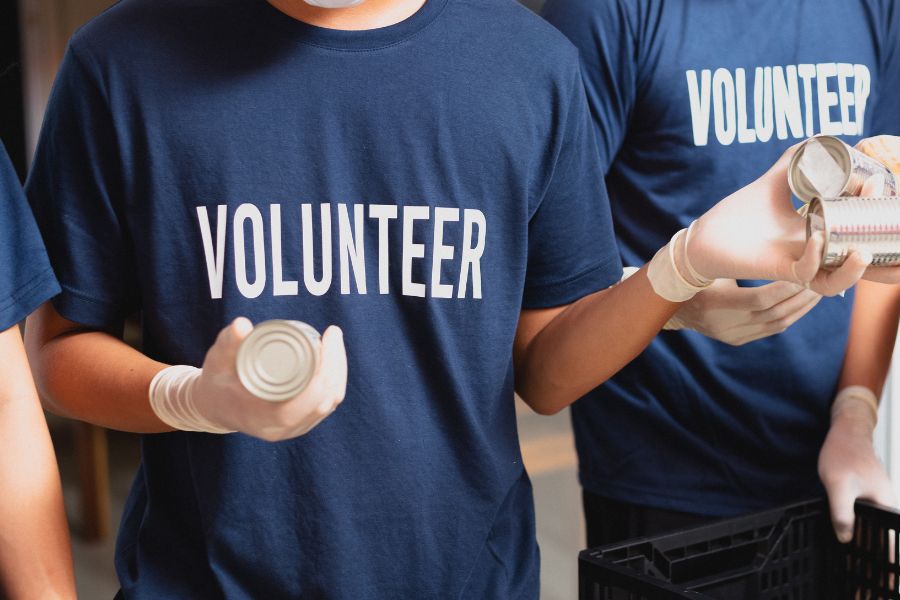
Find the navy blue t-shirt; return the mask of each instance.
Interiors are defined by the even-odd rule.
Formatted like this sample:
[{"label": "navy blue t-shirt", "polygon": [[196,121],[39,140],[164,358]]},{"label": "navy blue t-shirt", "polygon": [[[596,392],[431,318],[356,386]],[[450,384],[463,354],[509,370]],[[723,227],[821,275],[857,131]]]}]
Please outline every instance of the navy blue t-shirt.
[{"label": "navy blue t-shirt", "polygon": [[350,372],[346,398],[337,411],[306,436],[275,444],[244,436],[177,432],[142,436],[142,463],[122,521],[115,562],[125,598],[536,598],[538,563],[530,485],[523,469],[515,426],[511,348],[521,308],[559,306],[616,282],[621,270],[576,51],[555,29],[510,0],[429,0],[410,19],[382,29],[353,32],[315,28],[283,15],[263,0],[125,0],[107,11],[73,37],[56,83],[27,189],[64,289],[54,306],[67,318],[90,326],[113,327],[129,312],[140,311],[146,354],[163,362],[199,365],[218,331],[235,317],[302,319],[320,330],[333,323],[344,329]]},{"label": "navy blue t-shirt", "polygon": [[59,292],[59,287],[50,265],[45,248],[17,175],[2,143],[0,143],[0,333],[17,324],[41,304]]},{"label": "navy blue t-shirt", "polygon": [[[549,0],[544,15],[579,47],[623,263],[639,267],[672,236],[720,199],[757,178],[791,145],[818,132],[838,135],[852,145],[863,135],[900,132],[900,4],[887,0],[718,1],[664,0]],[[692,332],[663,332],[636,360],[603,386],[575,404],[572,412],[582,485],[590,492],[621,501],[688,512],[722,516],[765,507],[819,492],[816,458],[829,424],[829,411],[846,346],[853,293],[825,300],[786,332],[736,348]]]}]

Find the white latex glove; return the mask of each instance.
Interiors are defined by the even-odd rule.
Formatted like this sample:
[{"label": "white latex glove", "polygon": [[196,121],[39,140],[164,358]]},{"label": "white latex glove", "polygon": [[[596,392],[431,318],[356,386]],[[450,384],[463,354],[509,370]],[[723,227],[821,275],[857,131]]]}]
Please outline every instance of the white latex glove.
[{"label": "white latex glove", "polygon": [[861,140],[856,146],[857,149],[867,155],[874,158],[890,169],[894,174],[900,176],[900,137],[889,135],[880,135]]},{"label": "white latex glove", "polygon": [[695,271],[705,278],[780,280],[805,284],[822,295],[836,295],[853,285],[865,272],[872,259],[871,255],[853,252],[842,266],[832,271],[820,270],[824,240],[819,234],[806,241],[806,220],[795,211],[791,203],[787,175],[789,161],[796,149],[796,145],[785,153],[773,167],[760,178],[721,201],[697,220],[686,246],[686,255]]},{"label": "white latex glove", "polygon": [[885,506],[894,507],[896,502],[890,480],[883,466],[876,456],[873,443],[873,435],[877,421],[877,400],[873,392],[861,386],[851,386],[840,391],[833,404],[831,426],[819,455],[818,466],[819,475],[827,491],[833,525],[839,542],[846,543],[852,539],[855,518],[854,504],[857,499],[866,499]]},{"label": "white latex glove", "polygon": [[227,433],[237,431],[268,441],[284,440],[305,434],[334,411],[344,398],[347,381],[347,361],[341,328],[330,326],[323,334],[319,367],[307,386],[298,396],[282,402],[271,402],[256,397],[246,390],[239,380],[236,368],[236,358],[241,342],[254,328],[248,319],[239,318],[222,330],[205,357],[202,369],[181,365],[166,368],[156,376],[150,386],[150,405],[159,418],[176,429],[214,433]]},{"label": "white latex glove", "polygon": [[681,305],[680,309],[663,328],[668,330],[689,329],[730,345],[738,346],[785,331],[789,327],[806,314],[821,300],[821,295],[798,284],[782,281],[770,283],[759,287],[741,288],[733,279],[718,279],[708,288]]}]

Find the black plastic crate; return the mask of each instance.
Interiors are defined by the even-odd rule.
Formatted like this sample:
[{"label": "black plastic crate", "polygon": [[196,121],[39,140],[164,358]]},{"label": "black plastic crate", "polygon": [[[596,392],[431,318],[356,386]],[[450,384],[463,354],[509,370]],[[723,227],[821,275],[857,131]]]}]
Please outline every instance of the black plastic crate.
[{"label": "black plastic crate", "polygon": [[830,521],[827,504],[824,500],[813,500],[661,536],[634,540],[581,552],[579,559],[579,595],[581,600],[668,600],[672,599],[761,600],[900,600],[900,565],[895,551],[900,545],[900,512],[857,501],[854,540],[845,546],[837,542]]}]

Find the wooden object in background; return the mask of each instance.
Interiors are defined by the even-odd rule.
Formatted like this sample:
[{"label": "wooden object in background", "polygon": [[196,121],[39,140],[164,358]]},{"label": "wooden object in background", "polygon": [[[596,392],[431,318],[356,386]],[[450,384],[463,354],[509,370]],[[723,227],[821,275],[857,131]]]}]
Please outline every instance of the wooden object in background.
[{"label": "wooden object in background", "polygon": [[80,530],[83,538],[93,541],[105,540],[110,534],[111,520],[107,434],[106,429],[86,423],[77,422],[73,424],[75,428],[75,448],[78,465],[82,523]]}]

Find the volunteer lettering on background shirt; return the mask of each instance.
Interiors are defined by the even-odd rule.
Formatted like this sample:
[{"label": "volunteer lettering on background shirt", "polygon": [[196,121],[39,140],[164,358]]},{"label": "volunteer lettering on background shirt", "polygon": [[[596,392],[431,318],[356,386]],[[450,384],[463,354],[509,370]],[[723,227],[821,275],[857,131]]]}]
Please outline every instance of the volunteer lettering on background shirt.
[{"label": "volunteer lettering on background shirt", "polygon": [[[642,0],[549,0],[543,15],[573,41],[580,50],[586,87],[598,135],[599,159],[605,174],[623,264],[641,266],[675,232],[707,210],[717,199],[748,183],[792,145],[815,133],[838,135],[852,145],[864,136],[900,132],[900,113],[895,98],[900,86],[900,5],[889,0],[740,1]],[[664,331],[632,364],[573,406],[572,416],[580,465],[580,480],[586,492],[619,502],[707,516],[733,515],[820,493],[816,465],[818,452],[829,426],[829,405],[833,399],[846,345],[853,291],[844,297],[826,298],[785,332],[735,348],[691,331]]]},{"label": "volunteer lettering on background shirt", "polygon": [[552,27],[510,0],[428,0],[413,16],[395,25],[366,31],[327,30],[295,20],[260,0],[123,0],[74,35],[57,79],[27,189],[64,289],[53,305],[64,318],[92,327],[114,329],[129,312],[141,312],[145,354],[167,364],[199,365],[220,329],[237,317],[300,319],[320,330],[333,323],[343,328],[350,367],[346,398],[335,413],[302,437],[271,444],[248,436],[177,432],[142,436],[142,463],[126,506],[117,545],[116,564],[124,598],[534,598],[538,592],[538,559],[530,484],[522,464],[515,427],[512,346],[521,309],[563,305],[617,282],[621,272],[575,49]]}]

